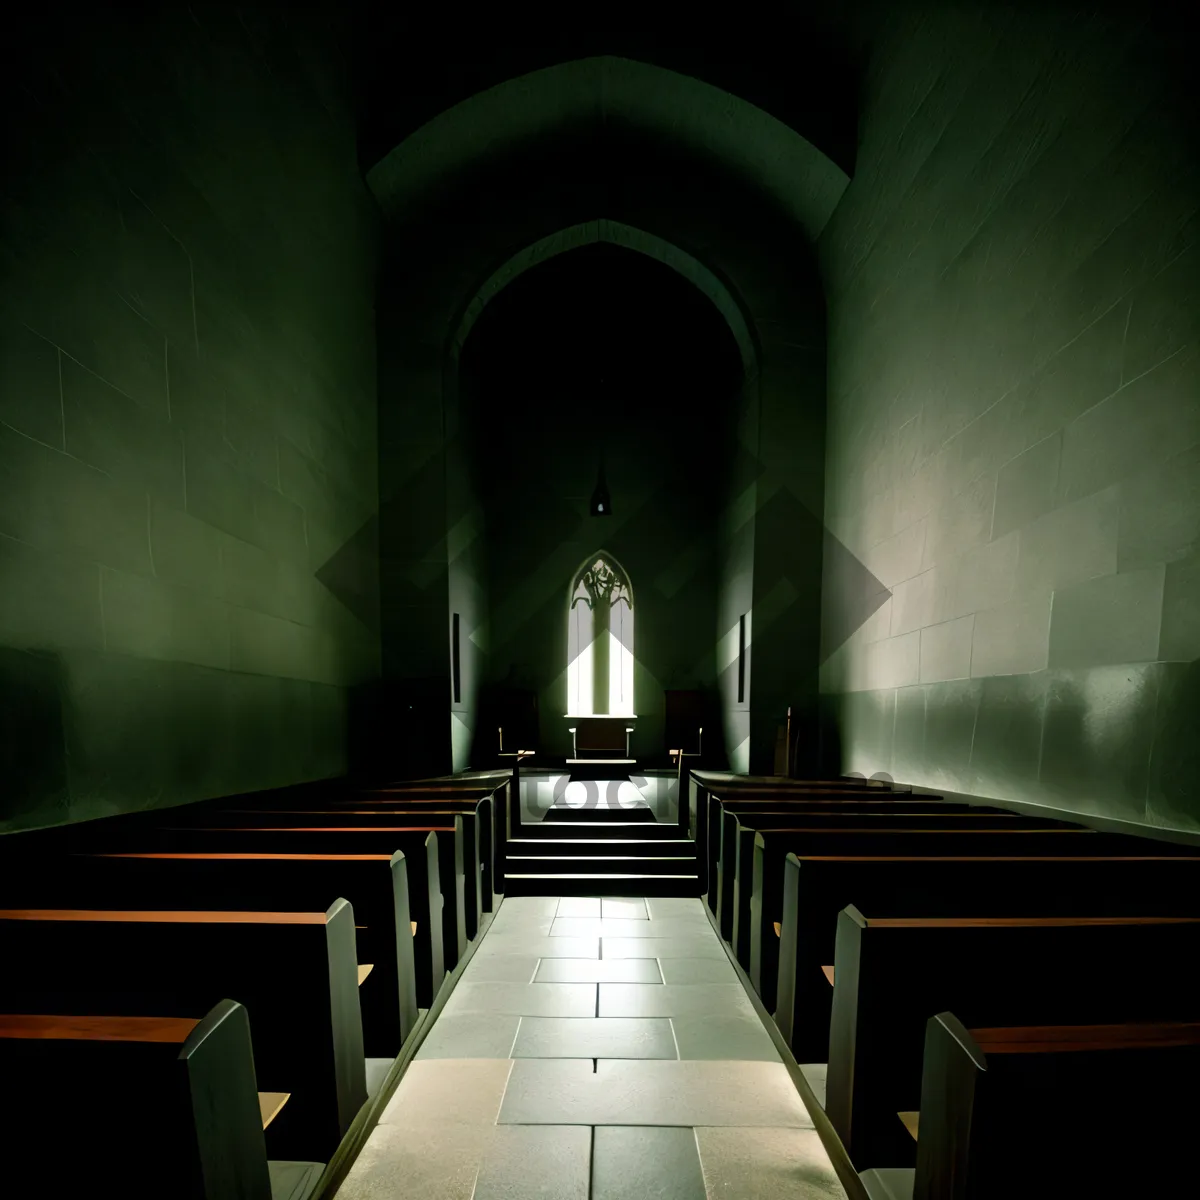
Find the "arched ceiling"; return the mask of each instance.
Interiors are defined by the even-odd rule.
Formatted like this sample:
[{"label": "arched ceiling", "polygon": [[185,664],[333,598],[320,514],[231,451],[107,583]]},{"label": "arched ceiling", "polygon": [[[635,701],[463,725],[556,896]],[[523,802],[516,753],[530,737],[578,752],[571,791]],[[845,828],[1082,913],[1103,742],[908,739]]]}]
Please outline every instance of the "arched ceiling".
[{"label": "arched ceiling", "polygon": [[850,180],[845,171],[811,142],[767,112],[708,83],[660,67],[623,58],[601,57],[562,63],[502,83],[462,100],[413,131],[368,172],[367,180],[387,218],[403,221],[438,184],[480,159],[516,153],[549,136],[574,128],[626,128],[695,154],[766,195],[815,242]]},{"label": "arched ceiling", "polygon": [[490,416],[519,430],[518,438],[530,436],[525,414],[540,410],[539,421],[551,416],[549,410],[582,406],[590,419],[658,422],[677,433],[703,424],[697,415],[728,406],[747,370],[734,326],[748,337],[740,311],[723,311],[691,276],[704,270],[698,264],[673,261],[672,247],[625,225],[602,230],[577,227],[534,246],[501,269],[480,294],[490,302],[468,311],[460,360],[466,372],[513,392],[503,409]]},{"label": "arched ceiling", "polygon": [[794,22],[789,38],[756,37],[749,53],[731,51],[728,45],[682,48],[643,34],[595,33],[553,37],[534,46],[500,46],[483,39],[439,54],[426,35],[406,27],[396,8],[369,4],[361,24],[356,69],[360,90],[360,164],[366,171],[428,122],[467,99],[506,82],[566,63],[601,57],[619,58],[664,69],[707,85],[756,108],[807,140],[848,174],[853,171],[857,137],[857,56],[847,35],[823,13],[791,13]]}]

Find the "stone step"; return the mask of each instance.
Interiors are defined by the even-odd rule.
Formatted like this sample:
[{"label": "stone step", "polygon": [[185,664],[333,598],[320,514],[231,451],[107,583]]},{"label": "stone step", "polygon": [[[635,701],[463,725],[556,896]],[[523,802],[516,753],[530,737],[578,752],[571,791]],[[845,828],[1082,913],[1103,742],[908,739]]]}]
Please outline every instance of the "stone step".
[{"label": "stone step", "polygon": [[567,823],[605,821],[616,823],[656,823],[654,812],[649,806],[639,807],[607,807],[600,805],[586,805],[578,807],[556,806],[548,808],[542,823]]},{"label": "stone step", "polygon": [[607,873],[566,874],[538,873],[524,873],[507,878],[505,896],[543,896],[674,897],[696,897],[700,895],[699,879],[694,875],[663,875]]},{"label": "stone step", "polygon": [[533,839],[551,838],[558,839],[582,839],[607,838],[623,839],[648,837],[652,840],[689,841],[685,830],[675,824],[657,823],[651,826],[644,822],[623,822],[596,820],[579,820],[558,822],[536,822],[522,821],[518,830],[513,831],[517,837]]},{"label": "stone step", "polygon": [[649,875],[698,875],[698,863],[695,855],[675,856],[651,856],[639,854],[619,855],[576,855],[572,857],[510,854],[506,858],[506,878],[513,879],[514,873],[547,872],[572,875],[591,873],[637,873]]},{"label": "stone step", "polygon": [[508,855],[527,855],[573,857],[592,854],[658,857],[696,857],[695,843],[689,839],[649,837],[574,837],[526,836],[523,830],[521,837],[508,839],[507,848]]}]

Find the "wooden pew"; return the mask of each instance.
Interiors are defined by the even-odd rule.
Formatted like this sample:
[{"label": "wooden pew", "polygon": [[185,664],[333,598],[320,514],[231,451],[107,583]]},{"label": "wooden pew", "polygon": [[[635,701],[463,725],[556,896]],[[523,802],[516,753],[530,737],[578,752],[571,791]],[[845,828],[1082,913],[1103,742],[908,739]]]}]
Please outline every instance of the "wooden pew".
[{"label": "wooden pew", "polygon": [[[911,786],[847,778],[828,780],[802,780],[771,776],[745,776],[702,769],[688,769],[687,824],[689,835],[696,841],[701,871],[707,871],[709,830],[709,798],[714,789],[729,798],[745,792],[757,795],[863,793],[882,799],[911,793]],[[700,880],[702,892],[709,890],[708,876]],[[685,807],[682,795],[679,806]]]},{"label": "wooden pew", "polygon": [[460,772],[453,775],[419,780],[396,781],[385,785],[386,789],[410,789],[425,786],[442,789],[448,786],[488,789],[491,813],[490,858],[491,868],[486,888],[491,895],[491,906],[484,911],[494,911],[495,897],[504,893],[503,867],[510,830],[510,815],[515,808],[519,809],[518,797],[519,787],[519,765],[522,758],[533,753],[527,751],[513,756],[514,766]]},{"label": "wooden pew", "polygon": [[[354,788],[344,784],[319,790],[283,790],[192,804],[169,812],[171,825],[212,825],[212,814],[271,812],[276,814],[339,810],[375,812],[398,812],[414,805],[463,813],[467,845],[466,862],[476,861],[475,873],[466,875],[468,937],[474,938],[482,912],[493,912],[494,896],[501,891],[495,874],[497,858],[503,853],[507,830],[507,810],[505,802],[511,771],[472,772],[440,779],[409,781],[368,789]],[[162,823],[160,812],[151,823]]]},{"label": "wooden pew", "polygon": [[[497,865],[503,860],[508,838],[507,782],[485,781],[473,787],[473,780],[454,784],[431,783],[423,785],[406,784],[365,791],[347,798],[345,804],[354,809],[426,804],[433,800],[443,802],[439,807],[461,807],[462,812],[475,811],[476,826],[467,830],[467,837],[474,842],[477,862],[477,880],[468,886],[468,901],[477,905],[479,914],[494,911],[494,896],[502,892]],[[478,900],[471,900],[471,888],[475,890]],[[480,922],[468,934],[473,938]],[[506,780],[511,773],[504,772],[501,778]]]},{"label": "wooden pew", "polygon": [[855,854],[787,856],[780,937],[771,936],[778,948],[778,984],[774,1016],[778,1028],[800,1063],[827,1062],[833,991],[820,967],[834,962],[838,915],[849,905],[886,916],[920,912],[924,916],[1076,916],[1080,910],[1116,916],[1192,915],[1200,886],[1200,859],[1174,855],[1003,855]]},{"label": "wooden pew", "polygon": [[[176,828],[251,825],[264,814],[270,815],[270,825],[316,825],[369,824],[368,817],[386,818],[408,814],[430,819],[430,824],[453,824],[453,815],[463,816],[463,909],[466,941],[476,938],[484,912],[494,911],[496,851],[495,818],[490,794],[449,789],[444,793],[407,795],[401,792],[381,798],[373,793],[351,794],[340,800],[325,799],[319,808],[261,808],[250,806],[235,808],[187,807],[158,824]],[[319,812],[328,815],[343,812],[356,818],[344,822],[337,820],[305,821],[298,818]],[[432,819],[449,816],[448,822]],[[392,825],[405,823],[394,819]]]},{"label": "wooden pew", "polygon": [[1196,1193],[1196,1167],[1190,1153],[1200,1112],[1194,1088],[1187,1086],[1200,1068],[1200,1022],[1033,1027],[1016,1026],[967,1029],[952,1013],[944,1012],[929,1020],[925,1041],[917,1162],[913,1173],[892,1172],[881,1190],[881,1172],[867,1171],[862,1177],[871,1198],[891,1195],[922,1200],[1059,1200],[1065,1197],[1180,1197]]},{"label": "wooden pew", "polygon": [[[373,1058],[394,1058],[417,1022],[419,1005],[428,1008],[444,980],[437,836],[429,834],[418,852],[374,855],[225,852],[131,852],[102,855],[28,855],[0,870],[0,906],[29,908],[86,907],[285,911],[317,910],[341,894],[352,899],[357,921],[357,962],[375,967],[359,991],[366,1056]],[[410,906],[410,894],[424,897],[421,906]]]},{"label": "wooden pew", "polygon": [[201,1019],[223,996],[238,996],[252,1022],[255,1072],[259,1088],[292,1097],[265,1134],[274,1158],[330,1158],[368,1097],[355,954],[354,911],[347,901],[339,898],[327,912],[267,912],[47,909],[0,910],[0,959],[6,966],[0,982],[0,1009],[11,1014],[138,1016],[174,1015]]},{"label": "wooden pew", "polygon": [[949,827],[1007,827],[1024,830],[1083,828],[1067,822],[1025,817],[994,808],[949,803],[939,800],[897,799],[879,802],[854,798],[812,797],[725,798],[714,793],[710,798],[710,905],[722,934],[732,945],[739,911],[746,916],[752,883],[755,830],[793,825],[808,827],[827,822],[832,828],[840,821],[848,825],[875,821],[896,826],[936,828],[941,820]]},{"label": "wooden pew", "polygon": [[445,800],[420,803],[400,803],[363,809],[345,807],[316,810],[271,810],[267,812],[252,810],[216,811],[192,819],[185,824],[170,823],[169,828],[250,828],[268,826],[272,828],[353,828],[365,830],[421,825],[443,827],[453,826],[456,816],[463,818],[463,906],[466,941],[474,940],[483,923],[483,914],[493,912],[495,894],[492,889],[493,866],[490,860],[490,834],[481,814],[471,805]]},{"label": "wooden pew", "polygon": [[[272,826],[267,815],[258,826],[155,831],[148,840],[155,851],[363,855],[387,857],[398,851],[408,857],[421,856],[430,837],[435,839],[441,907],[442,959],[445,972],[452,971],[467,951],[467,933],[465,891],[465,841],[461,814],[453,815],[453,824],[429,824],[418,814],[411,825],[397,825],[374,829],[339,826]],[[432,896],[428,871],[408,888],[412,915],[419,928],[437,902],[433,898],[421,903],[422,896]]]},{"label": "wooden pew", "polygon": [[[433,831],[446,845],[442,846],[442,882],[454,877],[454,889],[446,895],[447,926],[454,932],[453,946],[447,943],[446,954],[450,970],[465,951],[466,943],[475,939],[483,922],[485,878],[477,851],[480,847],[478,817],[472,808],[462,808],[451,803],[401,804],[370,810],[336,809],[321,811],[253,811],[211,812],[206,819],[192,818],[188,822],[161,826],[154,834],[141,829],[138,836],[167,839],[172,832],[181,840],[194,831],[203,831],[206,836],[216,831],[276,829],[315,833],[380,833],[379,843],[362,840],[369,852],[385,852],[388,831],[404,839],[415,830]],[[115,840],[128,846],[128,837]]]},{"label": "wooden pew", "polygon": [[931,1013],[952,1010],[970,1024],[1107,1024],[1140,1020],[1186,1020],[1197,1014],[1195,963],[1200,957],[1200,917],[867,917],[851,905],[838,918],[825,1111],[857,1168],[914,1166],[915,1145],[895,1114],[920,1109],[922,1058],[926,1025]]},{"label": "wooden pew", "polygon": [[[908,829],[897,825],[885,832],[877,828],[836,833],[810,828],[771,828],[755,830],[749,913],[749,977],[769,1011],[775,1002],[778,960],[775,924],[782,925],[784,860],[790,852],[801,856],[880,855],[953,857],[987,855],[995,856],[1076,855],[1100,852],[1105,835],[1079,828],[1026,831],[1022,828],[981,828],[976,825],[938,829]],[[832,950],[835,920],[830,922],[829,946]]]},{"label": "wooden pew", "polygon": [[[467,948],[466,898],[467,849],[466,826],[461,814],[451,814],[440,820],[428,814],[400,814],[396,824],[374,829],[339,825],[276,825],[269,814],[250,815],[251,824],[214,828],[191,825],[169,828],[143,825],[132,831],[94,831],[85,843],[88,854],[173,853],[225,853],[380,856],[390,859],[396,851],[404,855],[411,919],[417,922],[415,957],[419,968],[418,991],[422,1008],[433,1000],[433,949],[424,936],[436,926],[443,934],[440,952],[443,972],[452,970]],[[430,870],[428,840],[433,837],[437,871]],[[421,956],[429,960],[431,973],[427,980]],[[438,887],[436,894],[430,881],[436,880]]]},{"label": "wooden pew", "polygon": [[719,866],[721,881],[719,889],[721,932],[748,973],[751,969],[751,952],[755,835],[760,831],[785,822],[796,831],[821,832],[828,835],[870,832],[874,834],[959,831],[971,835],[982,831],[1009,834],[1034,834],[1060,828],[1079,830],[1079,826],[1014,819],[1014,814],[977,810],[964,812],[949,808],[912,812],[844,810],[832,813],[787,810],[764,812],[745,811],[737,807],[725,813],[725,842],[730,848],[727,864]]},{"label": "wooden pew", "polygon": [[[784,856],[792,851],[802,856],[827,852],[812,849],[811,835],[799,834],[791,835],[782,820],[776,828],[760,828],[754,835],[751,907],[750,977],[769,1008],[774,995],[775,964],[773,960],[774,943],[770,936],[776,923],[781,921]],[[1196,857],[1200,848],[1094,831],[1062,822],[1047,828],[1036,826],[1040,832],[1024,836],[1050,839],[1044,853],[1076,855],[1082,853],[1110,856],[1140,856],[1148,852],[1160,857]],[[918,851],[914,846],[897,846],[895,853],[904,856],[923,854],[1004,855],[1010,853],[993,840],[986,851],[963,847],[962,851],[951,849],[948,835],[936,835],[931,832],[928,836],[934,849]],[[1039,853],[1031,846],[1017,851],[1021,855]],[[990,840],[1004,831],[988,829],[986,833]],[[1006,832],[1015,838],[1017,831],[1013,826],[1005,826]],[[858,853],[878,853],[864,845]],[[976,828],[975,836],[984,837],[985,830]],[[961,836],[969,835],[965,825]]]},{"label": "wooden pew", "polygon": [[279,1194],[302,1200],[313,1194],[324,1164],[309,1162],[268,1162],[246,1009],[235,1001],[221,1000],[203,1018],[179,1017],[17,1014],[0,1016],[0,1074],[11,1102],[5,1107],[4,1138],[10,1151],[6,1168],[53,1177],[54,1183],[42,1194],[81,1195],[104,1191],[134,1200],[161,1200],[165,1195],[187,1200],[272,1200],[274,1181]]},{"label": "wooden pew", "polygon": [[976,821],[1019,822],[1022,828],[1080,828],[1079,823],[1024,816],[997,808],[947,802],[938,798],[918,798],[902,797],[883,800],[848,793],[840,795],[829,793],[796,795],[743,793],[730,796],[714,792],[709,797],[708,877],[710,910],[718,916],[731,902],[724,889],[729,875],[736,877],[741,857],[750,864],[753,847],[752,836],[743,844],[735,840],[735,817],[747,829],[787,825],[787,820],[768,821],[751,817],[807,815],[817,813],[842,814],[853,818],[882,815],[906,820],[912,816],[961,816]]},{"label": "wooden pew", "polygon": [[846,789],[823,791],[814,790],[752,789],[743,788],[728,793],[724,789],[709,791],[706,803],[706,827],[704,841],[706,884],[709,908],[716,916],[720,911],[720,895],[722,868],[725,857],[724,835],[725,815],[732,812],[801,809],[815,807],[847,811],[913,813],[936,811],[990,812],[998,814],[1001,810],[958,804],[949,805],[938,797],[886,796],[877,791],[872,793]]}]

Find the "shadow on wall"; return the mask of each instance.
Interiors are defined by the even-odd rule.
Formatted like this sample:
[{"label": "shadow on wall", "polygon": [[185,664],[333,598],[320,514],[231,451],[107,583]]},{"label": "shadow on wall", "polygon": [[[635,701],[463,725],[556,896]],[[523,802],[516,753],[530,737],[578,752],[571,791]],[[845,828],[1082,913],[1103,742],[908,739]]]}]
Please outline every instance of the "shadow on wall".
[{"label": "shadow on wall", "polygon": [[374,782],[388,775],[389,767],[394,768],[394,762],[389,762],[389,753],[385,733],[396,719],[387,702],[388,689],[380,679],[362,682],[350,689],[347,700],[346,721],[347,771],[350,778],[356,781]]},{"label": "shadow on wall", "polygon": [[[1196,714],[1200,709],[1200,661],[1159,662],[932,683],[895,690],[825,695],[822,704],[822,772],[892,773],[897,781],[935,789],[1048,806],[1057,810],[1169,828],[1193,830],[1200,826],[1200,742],[1195,736]],[[898,703],[910,692],[915,703]]]},{"label": "shadow on wall", "polygon": [[817,777],[822,778],[836,778],[843,773],[843,741],[841,731],[841,716],[837,695],[825,695],[820,698],[819,713],[819,741],[817,757]]},{"label": "shadow on wall", "polygon": [[69,803],[64,724],[62,711],[63,673],[58,655],[3,646],[0,650],[0,829],[49,824],[64,819]]},{"label": "shadow on wall", "polygon": [[349,699],[347,738],[349,775],[356,781],[372,782],[430,777],[451,773],[452,767],[449,725],[450,712],[448,679],[442,677],[367,682],[352,689]]},{"label": "shadow on wall", "polygon": [[1200,711],[1200,659],[1186,664],[1173,664],[1181,669],[1159,697],[1159,722],[1151,759],[1149,816],[1156,823],[1194,827],[1200,824],[1200,741],[1197,737],[1197,715]]}]

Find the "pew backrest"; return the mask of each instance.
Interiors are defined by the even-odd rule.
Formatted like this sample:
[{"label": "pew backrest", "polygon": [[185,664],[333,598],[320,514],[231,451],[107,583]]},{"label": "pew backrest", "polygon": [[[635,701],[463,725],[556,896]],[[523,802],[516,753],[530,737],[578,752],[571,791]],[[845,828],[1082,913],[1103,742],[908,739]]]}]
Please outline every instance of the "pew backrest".
[{"label": "pew backrest", "polygon": [[1029,1200],[1059,1200],[1063,1196],[1186,1195],[1195,1190],[1195,1168],[1190,1149],[1200,1111],[1193,1089],[1180,1085],[1200,1071],[1200,1023],[1138,1024],[1110,1026],[966,1028],[953,1013],[942,1012],[927,1023],[913,1200],[998,1200],[1018,1195]]},{"label": "pew backrest", "polygon": [[201,1018],[37,1014],[0,1015],[0,1073],[8,1099],[3,1129],[6,1171],[35,1170],[53,1174],[55,1194],[82,1194],[101,1188],[137,1200],[156,1200],[166,1194],[188,1200],[271,1200],[271,1184],[260,1112],[247,1009],[226,998]]},{"label": "pew backrest", "polygon": [[780,937],[776,941],[777,986],[772,993],[776,1022],[783,1036],[802,1054],[818,1055],[800,1061],[827,1061],[832,996],[819,968],[834,961],[838,914],[849,905],[884,915],[918,912],[928,916],[1034,916],[1077,915],[1080,903],[1093,909],[1102,900],[1109,916],[1200,916],[1200,858],[1156,855],[1124,856],[1074,854],[873,854],[788,854],[785,859]]},{"label": "pew backrest", "polygon": [[1200,956],[1200,917],[1091,916],[867,917],[850,905],[838,918],[825,1111],[859,1169],[911,1165],[915,1156],[912,1141],[897,1123],[896,1112],[919,1109],[924,1038],[930,1015],[950,1009],[969,1021],[1039,1024],[1188,1019],[1195,1011],[1194,963]]},{"label": "pew backrest", "polygon": [[367,1098],[353,908],[340,898],[325,912],[261,912],[138,910],[0,910],[0,955],[7,969],[0,983],[0,1008],[10,1012],[70,1013],[82,1009],[100,1015],[204,1015],[222,995],[234,995],[246,1008],[253,1028],[256,1072],[263,1090],[292,1093],[285,1126],[297,1148],[308,1144],[331,1154]]}]

